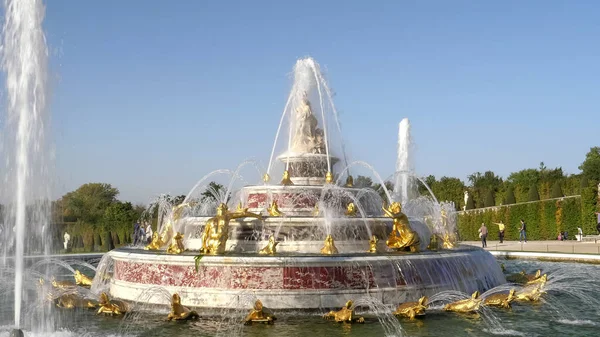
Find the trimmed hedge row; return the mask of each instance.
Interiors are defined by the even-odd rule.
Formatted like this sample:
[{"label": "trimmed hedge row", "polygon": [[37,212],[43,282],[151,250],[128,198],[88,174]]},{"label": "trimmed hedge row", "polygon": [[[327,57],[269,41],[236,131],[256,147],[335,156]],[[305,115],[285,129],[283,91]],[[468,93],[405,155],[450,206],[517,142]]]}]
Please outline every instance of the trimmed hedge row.
[{"label": "trimmed hedge row", "polygon": [[527,228],[527,240],[555,240],[559,232],[566,231],[572,239],[577,232],[577,228],[581,227],[585,234],[596,234],[596,218],[594,213],[597,209],[597,189],[593,187],[582,189],[582,195],[557,199],[544,200],[536,202],[524,203],[459,212],[457,228],[461,240],[479,240],[478,231],[482,222],[486,224],[490,233],[488,238],[494,240],[498,239],[498,226],[494,224],[502,221],[505,225],[505,240],[519,240],[520,219],[526,220]]}]

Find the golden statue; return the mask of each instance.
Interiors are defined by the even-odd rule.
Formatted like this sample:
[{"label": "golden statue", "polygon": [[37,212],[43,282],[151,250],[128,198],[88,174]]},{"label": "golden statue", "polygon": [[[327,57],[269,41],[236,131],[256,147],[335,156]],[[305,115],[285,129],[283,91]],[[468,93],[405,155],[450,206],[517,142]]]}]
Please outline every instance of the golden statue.
[{"label": "golden statue", "polygon": [[70,281],[57,281],[53,276],[52,279],[51,283],[54,288],[57,288],[63,290],[67,290],[72,289],[77,287],[78,286],[74,283]]},{"label": "golden statue", "polygon": [[292,181],[288,170],[284,170],[283,175],[281,182],[281,185],[286,186],[290,186],[295,184]]},{"label": "golden statue", "polygon": [[75,282],[78,285],[84,287],[91,287],[92,285],[93,280],[87,276],[83,274],[78,270],[75,270],[74,276]]},{"label": "golden statue", "polygon": [[542,283],[537,283],[539,284],[529,286],[524,288],[515,295],[515,300],[519,301],[523,301],[536,302],[540,299],[541,295],[545,293],[542,289],[542,288],[544,284]]},{"label": "golden statue", "polygon": [[159,243],[161,247],[171,242],[175,233],[173,231],[173,224],[179,220],[185,207],[193,206],[196,202],[190,202],[188,203],[183,203],[179,205],[173,207],[170,216],[169,214],[169,219],[165,225],[160,235],[160,240],[155,240],[153,235],[152,243],[147,246],[148,250],[154,250],[153,248]]},{"label": "golden statue", "polygon": [[347,206],[347,208],[345,214],[347,216],[348,216],[352,217],[357,215],[357,209],[356,205],[352,202],[350,202]]},{"label": "golden statue", "polygon": [[226,203],[221,203],[217,208],[217,215],[211,218],[206,222],[201,239],[202,244],[201,253],[213,255],[222,254],[225,250],[229,232],[229,224],[230,220],[239,218],[252,217],[259,219],[263,219],[260,215],[249,212],[229,212]]},{"label": "golden statue", "polygon": [[176,292],[172,296],[171,306],[171,310],[167,317],[167,321],[176,320],[184,320],[195,319],[200,318],[196,311],[191,311],[189,308],[182,305],[180,296]]},{"label": "golden statue", "polygon": [[338,250],[334,244],[334,240],[330,234],[325,238],[324,245],[321,250],[321,254],[331,255],[334,254],[338,254]]},{"label": "golden statue", "polygon": [[484,299],[484,305],[488,306],[492,306],[504,308],[508,309],[512,308],[510,303],[515,299],[515,289],[511,289],[508,294],[504,293],[499,293],[488,296]]},{"label": "golden statue", "polygon": [[271,204],[267,209],[269,215],[275,217],[279,217],[283,216],[283,213],[278,209],[278,205],[276,200],[273,200]]},{"label": "golden statue", "polygon": [[239,213],[248,212],[249,207],[243,207],[243,205],[241,201],[240,201],[237,206],[236,209],[236,213]]},{"label": "golden statue", "polygon": [[327,184],[332,184],[334,182],[334,178],[332,172],[328,171],[326,174],[325,180]]},{"label": "golden statue", "polygon": [[82,308],[95,309],[99,305],[97,301],[80,297],[75,294],[64,294],[56,299],[56,306],[60,308],[72,309],[77,308]]},{"label": "golden statue", "polygon": [[475,291],[469,299],[462,300],[447,304],[444,308],[445,311],[450,311],[462,313],[472,313],[477,311],[482,301],[479,297],[479,291]]},{"label": "golden statue", "polygon": [[442,247],[445,249],[451,249],[455,248],[455,244],[456,240],[455,237],[448,232],[446,232],[442,237]]},{"label": "golden statue", "polygon": [[349,174],[346,180],[345,187],[350,188],[354,187],[353,181],[353,177],[350,175]]},{"label": "golden statue", "polygon": [[262,178],[265,183],[268,183],[270,180],[270,175],[267,173],[265,173]]},{"label": "golden statue", "polygon": [[345,306],[338,311],[331,311],[323,316],[326,319],[332,319],[337,322],[356,323],[364,323],[364,318],[360,316],[356,316],[354,310],[353,305],[353,301],[349,300],[345,305]]},{"label": "golden statue", "polygon": [[171,243],[167,249],[167,251],[166,249],[167,254],[180,254],[184,252],[186,250],[184,246],[183,241],[184,235],[179,232],[177,232],[175,236],[173,238]]},{"label": "golden statue", "polygon": [[407,302],[400,304],[396,310],[393,314],[397,316],[403,316],[408,318],[413,319],[418,316],[424,316],[427,308],[427,303],[428,299],[425,295],[416,302]]},{"label": "golden statue", "polygon": [[519,273],[509,274],[506,278],[507,281],[512,283],[523,284],[532,284],[537,282],[535,281],[539,279],[542,277],[541,274],[541,270],[537,270],[535,274],[527,274],[524,270]]},{"label": "golden statue", "polygon": [[268,240],[268,244],[258,252],[261,255],[275,255],[276,253],[276,246],[280,243],[276,241],[273,235],[271,235]]},{"label": "golden statue", "polygon": [[260,300],[256,300],[252,310],[245,318],[244,323],[247,325],[254,323],[260,323],[273,324],[276,318],[269,309],[265,308]]},{"label": "golden statue", "polygon": [[386,244],[389,248],[400,250],[409,250],[412,252],[418,252],[420,243],[418,234],[411,229],[408,218],[401,210],[401,205],[397,202],[393,202],[388,208],[382,207],[383,210],[386,216],[393,218],[393,228],[387,239]]},{"label": "golden statue", "polygon": [[540,284],[544,285],[547,281],[547,274],[545,274],[537,278],[531,280],[526,283],[526,285],[531,285]]},{"label": "golden statue", "polygon": [[98,310],[97,314],[116,315],[120,315],[125,314],[128,310],[128,306],[125,302],[114,300],[116,301],[111,301],[106,293],[102,292],[100,296],[99,306],[100,306],[99,310]]},{"label": "golden statue", "polygon": [[312,213],[313,216],[316,217],[320,216],[320,212],[318,204],[315,204],[315,206]]},{"label": "golden statue", "polygon": [[154,232],[152,235],[152,239],[150,243],[143,249],[148,250],[158,250],[162,247],[164,243],[162,242],[161,237],[158,232]]},{"label": "golden statue", "polygon": [[369,241],[369,253],[377,253],[377,244],[379,240],[375,235],[372,235]]}]

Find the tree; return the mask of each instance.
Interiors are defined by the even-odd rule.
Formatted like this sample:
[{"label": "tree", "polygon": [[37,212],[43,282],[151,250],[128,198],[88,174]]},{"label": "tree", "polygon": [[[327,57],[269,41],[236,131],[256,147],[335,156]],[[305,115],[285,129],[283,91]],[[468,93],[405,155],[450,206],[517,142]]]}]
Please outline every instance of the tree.
[{"label": "tree", "polygon": [[516,203],[516,199],[514,193],[514,187],[511,185],[510,184],[507,190],[505,199],[504,204],[508,204],[507,205]]},{"label": "tree", "polygon": [[586,157],[582,164],[578,167],[582,172],[583,176],[588,178],[590,181],[597,182],[600,180],[600,147],[592,147],[586,155]]},{"label": "tree", "polygon": [[528,201],[539,201],[540,199],[540,197],[536,185],[532,185],[529,190],[528,197]]},{"label": "tree", "polygon": [[223,199],[223,194],[226,193],[224,186],[221,184],[211,181],[208,185],[204,192],[201,193],[201,200],[202,202],[209,201],[219,201]]},{"label": "tree", "polygon": [[468,201],[467,199],[466,208],[464,209],[468,210],[475,209],[475,205],[472,194],[469,194]]},{"label": "tree", "polygon": [[[373,189],[378,193],[382,200],[385,200],[387,203],[387,196],[384,189],[383,189],[381,184],[375,184],[370,187]],[[387,191],[391,191],[394,189],[394,185],[392,182],[388,181],[387,181],[383,184],[385,184],[385,189],[387,189]]]},{"label": "tree", "polygon": [[495,206],[494,194],[493,194],[492,190],[488,190],[486,196],[484,203],[484,207],[491,207]]},{"label": "tree", "polygon": [[582,176],[580,182],[580,187],[581,189],[585,189],[585,188],[589,187],[589,181],[587,177],[586,176]]},{"label": "tree", "polygon": [[559,198],[564,197],[564,193],[563,192],[560,184],[559,181],[555,181],[552,188],[551,198]]},{"label": "tree", "polygon": [[371,178],[366,176],[358,175],[354,181],[354,187],[359,188],[367,188],[372,187],[373,183],[372,179]]},{"label": "tree", "polygon": [[117,201],[107,207],[104,214],[102,223],[106,231],[112,231],[120,227],[125,226],[132,226],[134,222],[138,219],[140,215],[134,208],[130,202],[123,202]]},{"label": "tree", "polygon": [[464,192],[466,188],[465,184],[461,180],[457,178],[449,177],[444,176],[431,187],[438,201],[453,201],[457,209],[461,209],[461,206],[464,202]]},{"label": "tree", "polygon": [[61,199],[65,217],[71,217],[79,221],[95,225],[100,223],[104,215],[105,210],[116,200],[116,196],[120,193],[117,188],[113,188],[110,184],[100,183],[89,183],[81,186],[76,190],[68,193]]},{"label": "tree", "polygon": [[502,178],[498,176],[492,171],[487,171],[482,174],[480,172],[476,172],[468,176],[468,180],[469,180],[475,192],[478,201],[481,202],[483,199],[483,197],[488,190],[490,190],[494,193],[499,190],[503,182]]}]

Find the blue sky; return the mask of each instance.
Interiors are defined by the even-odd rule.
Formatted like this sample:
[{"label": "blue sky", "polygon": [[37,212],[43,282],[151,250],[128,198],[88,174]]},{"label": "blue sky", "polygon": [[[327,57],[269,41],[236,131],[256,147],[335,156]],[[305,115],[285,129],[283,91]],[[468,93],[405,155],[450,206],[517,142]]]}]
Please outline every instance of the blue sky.
[{"label": "blue sky", "polygon": [[468,174],[491,169],[503,176],[522,168],[537,167],[542,160],[549,167],[562,166],[565,171],[574,174],[590,147],[599,145],[598,134],[599,121],[600,55],[600,3],[593,1],[394,1],[235,1],[97,1],[47,1],[45,25],[50,52],[52,93],[51,106],[58,178],[57,196],[86,182],[109,182],[121,190],[121,199],[142,202],[159,193],[185,194],[204,174],[219,168],[233,168],[247,157],[255,156],[267,163],[280,116],[291,84],[289,75],[297,58],[310,55],[316,59],[326,71],[340,113],[346,145],[352,159],[370,162],[385,177],[394,171],[398,123],[404,116],[411,119],[416,147],[416,167],[420,175],[455,176],[465,179]]}]

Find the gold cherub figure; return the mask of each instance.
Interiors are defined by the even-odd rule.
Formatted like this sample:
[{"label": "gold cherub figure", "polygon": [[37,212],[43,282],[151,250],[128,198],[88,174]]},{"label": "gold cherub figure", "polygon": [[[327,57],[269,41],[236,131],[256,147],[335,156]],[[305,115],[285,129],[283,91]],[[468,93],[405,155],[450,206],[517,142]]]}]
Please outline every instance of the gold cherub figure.
[{"label": "gold cherub figure", "polygon": [[281,185],[285,186],[289,186],[294,185],[294,184],[291,179],[290,174],[288,170],[284,170],[283,175],[281,182]]},{"label": "gold cherub figure", "polygon": [[217,215],[211,218],[206,222],[201,239],[202,244],[201,253],[213,255],[222,254],[225,250],[229,232],[229,224],[230,220],[239,218],[252,217],[259,219],[263,219],[261,215],[248,212],[229,212],[226,203],[221,203],[217,208]]},{"label": "gold cherub figure", "polygon": [[275,255],[276,253],[276,246],[280,243],[276,241],[273,235],[271,235],[268,240],[268,244],[258,252],[261,255]]},{"label": "gold cherub figure", "polygon": [[326,174],[325,180],[327,184],[332,184],[334,181],[334,177],[332,173],[333,172],[328,171]]},{"label": "gold cherub figure", "polygon": [[393,314],[397,316],[402,316],[410,318],[411,320],[419,316],[424,316],[427,308],[427,303],[428,299],[427,296],[422,296],[418,301],[414,302],[407,302],[400,304],[396,310]]},{"label": "gold cherub figure", "polygon": [[166,250],[167,254],[180,254],[184,252],[186,250],[183,243],[183,239],[184,237],[182,233],[178,232],[177,232],[174,237],[173,236],[172,242]]},{"label": "gold cherub figure", "polygon": [[383,210],[386,216],[393,218],[393,228],[386,241],[386,245],[390,248],[400,250],[409,250],[412,252],[418,252],[419,250],[420,240],[418,234],[411,229],[408,218],[401,210],[401,205],[397,202],[393,202],[388,208],[382,207]]},{"label": "gold cherub figure", "polygon": [[475,291],[471,296],[472,297],[464,300],[461,300],[451,303],[445,305],[444,308],[445,311],[450,311],[462,313],[472,313],[477,311],[482,301],[479,297],[479,291]]},{"label": "gold cherub figure", "polygon": [[262,178],[263,180],[263,182],[268,183],[270,180],[270,175],[267,173],[265,173]]},{"label": "gold cherub figure", "polygon": [[326,319],[332,319],[337,322],[356,323],[364,323],[364,318],[355,314],[352,300],[348,300],[343,308],[337,311],[331,311],[323,316]]},{"label": "gold cherub figure", "polygon": [[148,250],[159,250],[163,245],[163,241],[162,243],[161,237],[158,232],[154,232],[152,235],[152,239],[150,243],[143,249]]},{"label": "gold cherub figure", "polygon": [[515,289],[511,289],[508,294],[504,293],[499,293],[488,296],[484,299],[484,305],[489,306],[493,306],[508,309],[512,308],[510,303],[516,299],[515,294]]},{"label": "gold cherub figure", "polygon": [[84,287],[91,287],[93,282],[93,280],[87,276],[83,274],[78,270],[75,270],[74,276],[75,282],[78,285]]},{"label": "gold cherub figure", "polygon": [[345,187],[350,188],[354,187],[353,179],[354,178],[350,175],[349,174],[346,180]]},{"label": "gold cherub figure", "polygon": [[369,253],[377,253],[377,246],[379,239],[375,236],[377,235],[372,235],[369,241]]},{"label": "gold cherub figure", "polygon": [[338,254],[338,250],[334,243],[334,240],[331,234],[328,234],[324,242],[324,245],[321,250],[321,254],[331,255],[334,254]]},{"label": "gold cherub figure", "polygon": [[106,293],[102,292],[100,296],[99,307],[100,305],[99,311],[98,309],[97,314],[115,315],[120,315],[125,314],[128,310],[128,305],[124,302],[115,300],[111,301]]},{"label": "gold cherub figure", "polygon": [[176,292],[172,296],[171,306],[171,310],[167,317],[167,321],[176,320],[187,320],[200,318],[199,317],[198,313],[189,309],[189,308],[182,305],[180,296]]},{"label": "gold cherub figure", "polygon": [[273,200],[271,204],[267,209],[269,215],[275,217],[279,217],[283,216],[283,213],[279,210],[278,205],[276,200]]},{"label": "gold cherub figure", "polygon": [[347,216],[348,216],[352,217],[357,215],[357,209],[356,205],[352,202],[350,202],[347,206],[347,208],[345,214]]},{"label": "gold cherub figure", "polygon": [[245,317],[244,323],[247,325],[254,323],[260,323],[273,324],[276,318],[273,314],[269,309],[265,308],[260,300],[256,300],[254,304],[253,308],[249,314]]}]

